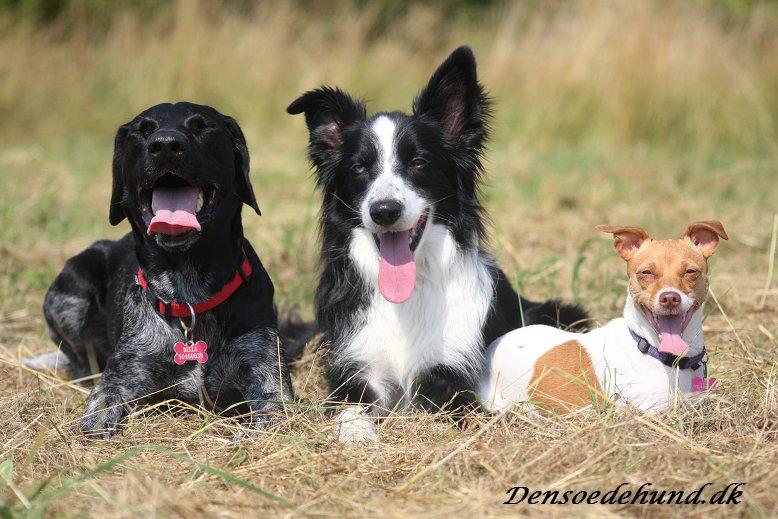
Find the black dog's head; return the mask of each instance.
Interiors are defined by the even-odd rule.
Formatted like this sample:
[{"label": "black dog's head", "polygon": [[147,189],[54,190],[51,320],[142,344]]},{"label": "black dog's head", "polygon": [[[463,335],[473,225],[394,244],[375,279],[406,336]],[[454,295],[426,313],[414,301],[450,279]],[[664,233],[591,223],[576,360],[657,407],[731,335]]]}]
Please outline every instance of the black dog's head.
[{"label": "black dog's head", "polygon": [[[398,266],[411,264],[423,246],[430,227],[439,226],[461,244],[471,246],[475,234],[480,237],[483,232],[477,188],[481,167],[480,159],[487,133],[489,101],[477,78],[475,57],[468,47],[460,47],[453,52],[435,72],[415,101],[410,115],[398,112],[380,113],[367,117],[365,105],[340,90],[325,87],[305,93],[287,108],[290,114],[304,113],[310,134],[309,154],[317,172],[317,181],[324,194],[323,209],[325,240],[329,225],[339,227],[343,236],[364,229],[375,237],[383,270],[378,274],[381,291],[390,301],[401,302],[409,297],[416,276]],[[403,280],[390,287],[380,282],[385,271],[388,279]]]},{"label": "black dog's head", "polygon": [[151,107],[120,127],[116,135],[113,162],[113,188],[109,218],[112,225],[118,224],[127,216],[135,229],[145,230],[159,246],[168,251],[185,250],[213,228],[217,233],[227,228],[244,202],[260,214],[249,178],[249,157],[245,138],[236,121],[207,106],[181,102],[174,104],[165,103]]}]

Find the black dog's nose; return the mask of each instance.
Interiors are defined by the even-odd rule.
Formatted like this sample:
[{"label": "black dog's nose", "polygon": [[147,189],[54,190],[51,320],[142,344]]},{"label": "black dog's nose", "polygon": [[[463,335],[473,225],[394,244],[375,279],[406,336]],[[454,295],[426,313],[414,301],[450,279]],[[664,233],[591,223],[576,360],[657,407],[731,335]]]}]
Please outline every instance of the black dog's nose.
[{"label": "black dog's nose", "polygon": [[374,202],[370,205],[369,211],[371,218],[377,225],[388,226],[394,224],[400,217],[404,208],[403,204],[396,200],[387,199]]},{"label": "black dog's nose", "polygon": [[185,136],[179,132],[173,131],[160,130],[151,135],[148,141],[147,146],[148,151],[151,156],[159,160],[176,158],[182,156],[186,148]]}]

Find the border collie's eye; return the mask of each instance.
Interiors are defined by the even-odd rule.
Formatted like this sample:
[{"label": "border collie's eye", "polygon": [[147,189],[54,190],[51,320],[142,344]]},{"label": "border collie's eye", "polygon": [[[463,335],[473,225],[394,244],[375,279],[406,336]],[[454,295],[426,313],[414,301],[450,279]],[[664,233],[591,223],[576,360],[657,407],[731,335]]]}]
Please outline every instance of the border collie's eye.
[{"label": "border collie's eye", "polygon": [[141,134],[146,137],[150,136],[158,127],[157,123],[152,120],[148,119],[143,119],[138,123],[137,130]]},{"label": "border collie's eye", "polygon": [[190,130],[198,132],[205,129],[209,126],[206,121],[202,116],[198,115],[193,115],[186,120],[185,125]]},{"label": "border collie's eye", "polygon": [[410,167],[417,169],[418,169],[422,168],[428,164],[428,161],[422,157],[416,157],[410,161]]},{"label": "border collie's eye", "polygon": [[355,163],[351,168],[353,172],[360,175],[366,172],[368,170],[367,169],[363,164],[359,163]]}]

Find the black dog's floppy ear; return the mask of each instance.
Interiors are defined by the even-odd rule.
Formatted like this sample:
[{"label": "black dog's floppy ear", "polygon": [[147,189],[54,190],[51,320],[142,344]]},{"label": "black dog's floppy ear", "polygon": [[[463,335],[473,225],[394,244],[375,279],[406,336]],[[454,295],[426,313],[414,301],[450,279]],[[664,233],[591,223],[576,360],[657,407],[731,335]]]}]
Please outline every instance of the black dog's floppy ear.
[{"label": "black dog's floppy ear", "polygon": [[490,111],[489,100],[482,86],[478,83],[475,57],[471,49],[465,45],[453,51],[434,73],[428,84],[416,98],[413,109],[415,115],[430,119],[435,123],[441,126],[447,136],[457,143],[469,148],[480,148],[486,136]]},{"label": "black dog's floppy ear", "polygon": [[234,149],[237,188],[237,192],[242,202],[254,209],[257,214],[261,214],[250,180],[250,159],[247,144],[243,133],[236,120],[228,116],[223,116],[226,125],[231,135]]},{"label": "black dog's floppy ear", "polygon": [[112,193],[109,210],[109,221],[111,225],[117,225],[126,217],[123,204],[124,192],[123,153],[124,143],[131,123],[127,123],[119,127],[115,136],[114,151],[112,162]]},{"label": "black dog's floppy ear", "polygon": [[343,144],[343,137],[342,132],[344,127],[354,122],[366,119],[366,109],[364,103],[356,100],[341,90],[328,87],[324,87],[304,93],[287,107],[287,112],[293,115],[304,113],[310,136],[310,144],[309,151],[311,159],[315,165],[321,165],[333,152],[337,152]]}]

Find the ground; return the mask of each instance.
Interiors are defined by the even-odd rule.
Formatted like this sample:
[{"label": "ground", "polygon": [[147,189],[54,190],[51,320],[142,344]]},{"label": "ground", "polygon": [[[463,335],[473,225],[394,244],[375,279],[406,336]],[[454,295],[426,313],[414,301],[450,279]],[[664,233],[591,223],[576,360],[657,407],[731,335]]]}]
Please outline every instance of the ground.
[{"label": "ground", "polygon": [[[774,12],[756,6],[731,28],[718,15],[639,1],[637,8],[581,10],[542,23],[518,9],[489,19],[495,33],[465,25],[437,41],[422,40],[417,29],[442,23],[434,10],[419,9],[391,34],[366,43],[363,14],[350,14],[351,30],[306,27],[300,42],[279,28],[300,29],[288,11],[253,19],[260,34],[232,17],[213,28],[184,2],[176,9],[180,19],[207,36],[183,50],[184,28],[149,38],[139,37],[136,17],[119,18],[105,44],[98,47],[58,26],[48,31],[26,27],[0,32],[0,69],[8,74],[0,98],[3,121],[0,161],[0,515],[159,517],[286,515],[337,516],[495,516],[523,514],[565,516],[770,516],[778,514],[775,484],[778,479],[778,276],[774,265],[778,215],[777,35]],[[245,229],[277,286],[277,304],[310,318],[316,277],[318,195],[304,153],[306,133],[302,119],[286,116],[282,109],[299,92],[327,81],[368,95],[376,108],[408,108],[414,92],[450,48],[460,41],[473,41],[484,78],[496,101],[483,196],[490,218],[490,247],[516,289],[529,298],[561,297],[582,304],[600,324],[620,314],[626,292],[625,266],[597,224],[639,224],[658,237],[676,237],[692,220],[719,219],[730,236],[711,260],[711,288],[704,326],[712,375],[719,379],[719,389],[697,407],[651,417],[610,407],[589,409],[578,416],[529,420],[520,411],[501,418],[474,413],[461,428],[442,415],[394,415],[380,425],[377,445],[345,446],[335,442],[325,384],[313,349],[293,367],[293,381],[299,400],[279,427],[236,445],[229,442],[236,424],[201,410],[181,406],[147,409],[132,416],[122,434],[108,442],[88,441],[67,429],[81,414],[86,390],[58,375],[33,373],[20,366],[21,358],[51,349],[40,310],[44,291],[66,259],[99,238],[121,236],[128,227],[108,225],[109,173],[114,128],[160,98],[188,98],[214,104],[243,123],[252,155],[252,179],[264,216],[244,212]],[[625,482],[634,490],[645,481],[660,489],[692,491],[711,481],[715,490],[736,482],[746,483],[741,504],[675,507],[616,505],[503,505],[511,488],[608,491]],[[260,53],[280,53],[287,63],[249,64],[266,38],[277,45]],[[202,78],[219,64],[234,90]],[[598,27],[576,41],[564,27],[576,23]],[[331,59],[313,52],[324,41],[333,46]],[[179,46],[180,63],[163,51],[171,42]],[[616,39],[620,46],[604,59],[601,46]],[[75,54],[68,68],[55,65],[68,52]],[[205,41],[232,53],[207,52]],[[145,67],[165,72],[148,78]],[[519,73],[538,69],[538,79]]]}]

